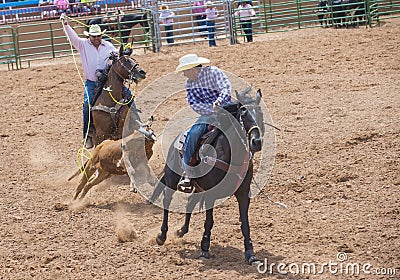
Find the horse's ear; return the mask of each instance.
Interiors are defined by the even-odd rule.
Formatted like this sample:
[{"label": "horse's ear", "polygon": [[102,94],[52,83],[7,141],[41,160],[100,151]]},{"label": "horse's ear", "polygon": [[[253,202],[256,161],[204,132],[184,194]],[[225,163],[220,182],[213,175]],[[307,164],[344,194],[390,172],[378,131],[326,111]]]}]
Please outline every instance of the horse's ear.
[{"label": "horse's ear", "polygon": [[262,97],[262,94],[260,89],[258,89],[256,95],[256,101],[255,101],[258,106],[260,102]]},{"label": "horse's ear", "polygon": [[236,89],[235,92],[237,101],[238,99],[239,104],[243,103],[243,98],[242,94],[240,94]]},{"label": "horse's ear", "polygon": [[127,56],[129,56],[133,53],[132,44],[129,44],[125,46],[123,54]]},{"label": "horse's ear", "polygon": [[119,56],[122,57],[123,56],[124,48],[122,44],[120,47],[119,54]]},{"label": "horse's ear", "polygon": [[251,92],[252,88],[252,86],[249,86],[249,87],[245,89],[242,93],[242,96],[245,97],[247,96],[245,95],[247,95]]}]

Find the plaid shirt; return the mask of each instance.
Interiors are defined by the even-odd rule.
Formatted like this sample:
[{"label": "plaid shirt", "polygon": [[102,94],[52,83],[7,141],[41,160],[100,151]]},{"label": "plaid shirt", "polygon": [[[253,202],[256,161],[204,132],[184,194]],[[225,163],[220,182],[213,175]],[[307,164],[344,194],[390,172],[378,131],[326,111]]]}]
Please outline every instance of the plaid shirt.
[{"label": "plaid shirt", "polygon": [[201,115],[209,115],[213,113],[213,104],[216,100],[222,105],[231,102],[231,84],[227,76],[218,68],[214,66],[201,67],[202,68],[196,80],[187,80],[186,85],[186,90],[187,92],[186,97],[189,104],[194,111]]}]

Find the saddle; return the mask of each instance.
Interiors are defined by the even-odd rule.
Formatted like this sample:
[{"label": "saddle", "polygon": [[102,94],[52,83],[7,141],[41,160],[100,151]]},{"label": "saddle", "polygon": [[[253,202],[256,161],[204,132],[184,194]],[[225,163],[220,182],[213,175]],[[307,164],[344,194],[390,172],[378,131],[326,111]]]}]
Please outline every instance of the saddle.
[{"label": "saddle", "polygon": [[[211,144],[214,140],[221,132],[217,127],[210,125],[207,132],[201,137],[194,154],[191,159],[190,161],[190,165],[193,166],[197,165],[200,161],[199,151],[202,146],[206,144]],[[175,149],[177,149],[182,160],[183,157],[184,149],[184,144],[188,133],[190,129],[190,128],[186,130],[176,139],[176,140],[174,144]]]},{"label": "saddle", "polygon": [[[211,145],[218,135],[222,133],[220,129],[212,125],[209,125],[208,130],[201,138],[196,148],[195,152],[190,161],[190,165],[193,166],[197,165],[201,159],[199,153],[202,146],[206,144],[210,144]],[[181,158],[183,158],[184,146],[185,141],[190,128],[182,133],[177,139],[174,144],[174,146],[179,152]],[[220,106],[222,109],[231,114],[234,115],[236,114],[239,108],[239,103],[231,102],[224,105]]]}]

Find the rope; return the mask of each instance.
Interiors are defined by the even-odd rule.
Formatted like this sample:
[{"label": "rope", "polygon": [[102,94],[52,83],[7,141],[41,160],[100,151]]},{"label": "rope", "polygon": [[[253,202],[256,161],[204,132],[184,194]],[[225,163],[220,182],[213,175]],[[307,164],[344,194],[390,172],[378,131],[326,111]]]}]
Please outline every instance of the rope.
[{"label": "rope", "polygon": [[107,91],[109,94],[112,100],[117,104],[122,105],[122,106],[127,105],[134,99],[136,91],[136,84],[135,87],[134,87],[132,95],[129,101],[125,102],[127,103],[120,102],[117,100],[115,98],[112,94],[112,88],[111,90],[108,86],[108,88],[103,88],[103,90]]},{"label": "rope", "polygon": [[80,173],[85,175],[87,180],[89,180],[88,176],[86,172],[86,169],[85,162],[93,157],[89,150],[84,147],[83,147],[79,149],[78,148],[77,157],[77,164],[79,168]]},{"label": "rope", "polygon": [[[84,165],[86,161],[92,157],[91,153],[87,148],[86,150],[85,144],[87,140],[89,131],[91,115],[91,106],[89,101],[88,105],[89,114],[88,123],[88,129],[85,134],[84,140],[81,148],[78,149],[77,156],[77,165],[82,175],[83,172],[87,178],[87,175],[86,170]],[[84,94],[85,94],[87,98],[90,102],[89,94],[82,75],[79,69],[74,51],[73,46],[69,37],[67,33],[66,32],[66,36],[70,45],[71,52],[73,57],[74,64],[84,88]],[[68,18],[73,20],[79,23],[84,24],[79,21],[68,17]],[[64,27],[64,19],[62,19],[62,23]]]},{"label": "rope", "polygon": [[[107,37],[114,41],[119,45],[122,45],[124,49],[132,48],[132,43],[125,44],[122,42],[118,40],[113,37],[106,34],[104,33],[106,32],[101,32],[102,35]],[[81,25],[89,28],[90,26],[86,24],[81,21],[77,20],[77,19],[66,16],[64,16],[70,20],[71,20]],[[63,22],[64,22],[63,18],[62,21]]]},{"label": "rope", "polygon": [[255,180],[254,177],[252,178],[253,182],[259,190],[261,194],[262,193],[265,196],[267,200],[284,209],[288,208],[287,207],[284,203],[272,200],[269,195],[264,192],[259,186]]}]

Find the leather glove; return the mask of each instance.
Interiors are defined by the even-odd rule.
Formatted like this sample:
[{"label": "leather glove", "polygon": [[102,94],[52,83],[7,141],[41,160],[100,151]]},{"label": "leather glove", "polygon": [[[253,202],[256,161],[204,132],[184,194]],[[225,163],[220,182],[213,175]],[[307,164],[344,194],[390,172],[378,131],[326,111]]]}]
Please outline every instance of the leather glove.
[{"label": "leather glove", "polygon": [[66,21],[67,19],[67,17],[65,13],[62,13],[60,17],[61,22],[62,21]]}]

